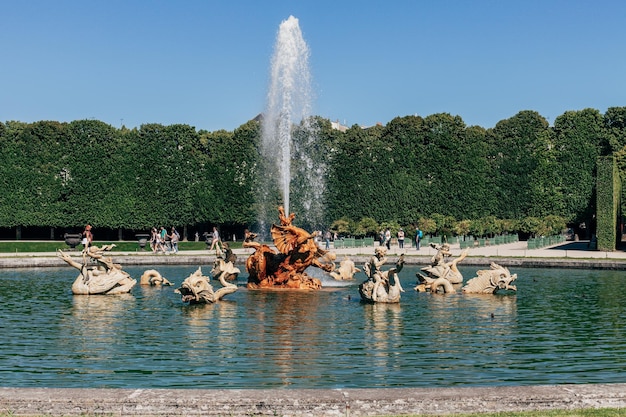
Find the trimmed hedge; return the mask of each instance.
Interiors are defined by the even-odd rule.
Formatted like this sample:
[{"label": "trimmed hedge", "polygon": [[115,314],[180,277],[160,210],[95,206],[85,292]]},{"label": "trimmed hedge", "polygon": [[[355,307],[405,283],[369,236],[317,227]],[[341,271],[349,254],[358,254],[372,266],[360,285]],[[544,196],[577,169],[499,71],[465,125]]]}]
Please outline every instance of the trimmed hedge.
[{"label": "trimmed hedge", "polygon": [[617,165],[613,156],[599,157],[597,161],[597,190],[596,194],[597,208],[597,249],[603,251],[615,251],[618,236],[617,231],[617,221],[619,212],[620,204],[621,182]]}]

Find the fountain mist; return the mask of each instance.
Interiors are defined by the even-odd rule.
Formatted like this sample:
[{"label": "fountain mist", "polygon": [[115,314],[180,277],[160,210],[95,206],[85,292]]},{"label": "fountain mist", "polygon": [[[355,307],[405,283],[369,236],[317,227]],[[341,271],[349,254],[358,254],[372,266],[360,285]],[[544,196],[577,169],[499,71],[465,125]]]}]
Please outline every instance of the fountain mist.
[{"label": "fountain mist", "polygon": [[269,223],[268,219],[275,218],[277,203],[283,205],[287,214],[291,208],[290,191],[293,181],[298,190],[298,218],[311,225],[319,224],[321,217],[320,210],[314,210],[323,187],[319,182],[323,176],[323,168],[314,162],[309,152],[316,139],[315,129],[310,128],[312,95],[309,62],[309,49],[302,36],[298,19],[292,16],[280,24],[271,62],[271,73],[267,99],[267,105],[264,113],[262,131],[262,153],[265,164],[264,172],[261,176],[261,190],[256,194],[260,197],[259,212],[261,227]]}]

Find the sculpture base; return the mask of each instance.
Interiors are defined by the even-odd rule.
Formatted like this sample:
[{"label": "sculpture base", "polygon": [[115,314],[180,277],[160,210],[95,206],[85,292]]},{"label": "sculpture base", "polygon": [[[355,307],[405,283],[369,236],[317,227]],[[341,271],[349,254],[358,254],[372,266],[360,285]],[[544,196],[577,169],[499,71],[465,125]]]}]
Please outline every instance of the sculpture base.
[{"label": "sculpture base", "polygon": [[249,281],[247,285],[247,289],[265,289],[306,290],[318,290],[322,288],[322,284],[320,280],[315,278],[310,277],[307,275],[300,275],[299,277],[290,279],[282,283],[278,283],[272,280],[267,279],[257,282]]}]

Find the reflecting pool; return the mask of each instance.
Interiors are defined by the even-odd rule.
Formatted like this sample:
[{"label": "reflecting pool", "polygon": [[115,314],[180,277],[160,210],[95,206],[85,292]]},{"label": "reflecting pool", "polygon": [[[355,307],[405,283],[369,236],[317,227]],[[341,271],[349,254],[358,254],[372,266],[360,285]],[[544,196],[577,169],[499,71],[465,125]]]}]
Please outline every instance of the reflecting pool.
[{"label": "reflecting pool", "polygon": [[[17,387],[222,388],[349,388],[478,386],[626,382],[626,294],[624,272],[514,268],[511,273],[518,273],[517,293],[502,295],[436,295],[414,292],[416,267],[406,267],[399,274],[406,292],[398,305],[369,305],[360,303],[357,286],[365,276],[357,273],[357,281],[348,284],[325,279],[323,290],[316,292],[255,291],[245,289],[245,272],[240,278],[240,290],[214,305],[185,306],[172,288],[135,287],[131,294],[120,296],[73,296],[70,289],[77,272],[74,268],[0,269],[0,386]],[[155,268],[177,285],[196,267],[164,266]],[[147,267],[128,267],[124,269],[137,279]],[[466,280],[479,268],[461,268]]]}]

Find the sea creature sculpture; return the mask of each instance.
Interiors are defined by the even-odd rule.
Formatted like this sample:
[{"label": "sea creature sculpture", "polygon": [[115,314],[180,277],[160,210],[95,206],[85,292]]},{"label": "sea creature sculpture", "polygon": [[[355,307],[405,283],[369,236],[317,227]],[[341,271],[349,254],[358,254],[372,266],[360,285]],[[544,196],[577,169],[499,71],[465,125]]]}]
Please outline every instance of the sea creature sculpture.
[{"label": "sea creature sculpture", "polygon": [[427,291],[436,292],[441,289],[446,293],[452,293],[456,292],[452,284],[460,284],[464,281],[462,274],[459,270],[457,264],[463,260],[468,255],[468,249],[464,250],[459,256],[451,261],[445,260],[452,255],[449,244],[445,243],[441,245],[431,243],[431,247],[437,249],[437,253],[431,258],[431,265],[421,269],[428,274],[417,273],[418,283],[414,289],[419,292],[423,292]]},{"label": "sea creature sculpture", "polygon": [[404,263],[404,255],[400,256],[395,266],[386,271],[381,270],[382,265],[386,262],[386,250],[382,247],[375,248],[375,253],[364,266],[364,271],[368,278],[359,286],[359,292],[362,300],[371,303],[400,303],[401,293],[404,292],[399,280],[398,273],[402,270]]},{"label": "sea creature sculpture", "polygon": [[232,281],[236,280],[240,272],[239,268],[235,267],[232,261],[227,262],[223,259],[218,257],[214,262],[214,265],[211,271],[212,278],[219,280],[222,278],[228,281]]},{"label": "sea creature sculpture", "polygon": [[222,258],[227,264],[229,262],[233,264],[233,265],[236,264],[237,259],[237,255],[233,252],[228,243],[228,242],[223,241],[222,246],[223,250],[221,256],[218,257]]},{"label": "sea creature sculpture", "polygon": [[489,270],[481,270],[477,271],[477,276],[469,280],[466,285],[462,287],[462,293],[496,294],[499,291],[504,291],[508,290],[512,291],[516,291],[517,287],[511,284],[517,279],[517,274],[511,275],[509,269],[492,262]]},{"label": "sea creature sculpture", "polygon": [[254,289],[261,288],[309,289],[320,289],[322,285],[319,279],[308,276],[304,270],[310,266],[314,266],[329,272],[334,269],[333,263],[323,263],[318,260],[328,252],[318,247],[314,239],[314,235],[292,224],[296,214],[291,213],[288,218],[282,206],[278,208],[280,225],[272,225],[271,230],[272,239],[279,253],[268,246],[254,241],[256,235],[250,232],[243,244],[244,247],[256,249],[246,260],[246,268],[249,275],[248,280],[248,288]]},{"label": "sea creature sculpture", "polygon": [[339,267],[329,273],[331,277],[332,277],[336,280],[354,280],[354,274],[360,272],[360,269],[356,268],[354,262],[350,258],[346,256],[340,263]]},{"label": "sea creature sculpture", "polygon": [[140,279],[140,285],[161,286],[170,286],[174,284],[168,280],[160,274],[157,270],[153,269],[145,270]]},{"label": "sea creature sculpture", "polygon": [[[107,245],[102,247],[92,246],[82,252],[83,262],[81,263],[76,261],[69,255],[60,250],[57,254],[59,258],[80,271],[80,273],[72,285],[72,293],[76,295],[81,295],[100,294],[107,295],[127,293],[136,285],[137,281],[131,277],[127,272],[123,271],[121,265],[114,263],[111,257],[105,257],[104,252],[111,249],[116,245]],[[91,261],[95,262],[95,265],[88,265]]]},{"label": "sea creature sculpture", "polygon": [[214,303],[219,301],[226,295],[233,293],[237,290],[237,286],[226,281],[221,274],[218,278],[222,287],[216,290],[214,290],[209,277],[202,275],[201,266],[197,270],[184,280],[180,287],[174,292],[181,294],[182,302],[188,302],[192,304]]}]

